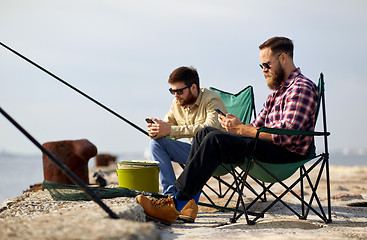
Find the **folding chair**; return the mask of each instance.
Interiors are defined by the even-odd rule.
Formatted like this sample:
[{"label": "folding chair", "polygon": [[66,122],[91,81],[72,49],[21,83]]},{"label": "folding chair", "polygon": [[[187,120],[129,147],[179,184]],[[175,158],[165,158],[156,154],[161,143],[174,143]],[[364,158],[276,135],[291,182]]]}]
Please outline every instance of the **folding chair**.
[{"label": "folding chair", "polygon": [[[212,87],[210,89],[216,92],[220,96],[224,103],[226,107],[228,112],[233,114],[240,118],[240,119],[245,125],[251,122],[252,117],[256,117],[253,88],[252,86],[248,86],[236,94],[232,94]],[[219,198],[224,198],[227,194],[231,193],[225,204],[219,205],[215,203],[213,199],[202,189],[202,193],[211,204],[200,202],[199,201],[199,205],[210,207],[222,210],[235,210],[227,207],[236,192],[235,184],[234,180],[231,184],[223,180],[221,177],[229,173],[224,167],[220,166],[216,170],[211,176],[218,181],[218,191],[216,190],[208,184],[204,185]],[[237,171],[237,169],[233,168],[236,175],[239,178],[243,177],[245,171]],[[256,194],[257,194],[248,184],[247,186],[248,188]],[[227,167],[225,168],[230,168],[230,165],[223,165]]]},{"label": "folding chair", "polygon": [[[327,132],[324,86],[323,74],[321,73],[318,85],[319,93],[319,98],[317,108],[317,120],[320,107],[322,104],[323,132],[311,132],[292,130],[275,129],[263,127],[258,130],[256,138],[258,138],[260,132],[265,132],[273,134],[296,135],[323,136],[324,146],[322,153],[316,155],[314,141],[313,141],[309,150],[309,154],[304,160],[294,163],[278,164],[274,164],[262,162],[253,157],[248,158],[242,167],[245,171],[243,179],[239,180],[234,172],[233,166],[229,169],[234,177],[238,198],[236,208],[234,212],[233,218],[230,219],[232,223],[237,221],[244,214],[249,225],[253,224],[278,202],[281,203],[297,216],[301,219],[307,219],[309,212],[312,211],[326,223],[331,223],[330,183],[329,174],[329,163],[328,140],[329,132]],[[263,192],[258,195],[251,203],[245,205],[242,193],[248,176],[258,183],[265,182],[269,185],[263,187]],[[251,220],[248,216],[252,206],[263,196],[267,194],[272,195],[275,199]],[[320,191],[318,187],[323,174],[326,174],[327,215],[318,195]],[[297,206],[292,207],[281,199],[288,193],[290,193],[301,202],[301,209],[295,209]],[[283,182],[294,174],[299,168],[300,176],[291,184],[287,185]],[[270,189],[276,183],[280,184],[285,189],[282,193],[277,195]],[[304,184],[304,180],[308,185],[312,192],[307,200],[305,199]],[[317,171],[317,165],[319,168],[316,179],[311,180],[310,174],[312,170]],[[292,190],[298,183],[300,187],[300,196]],[[242,210],[238,207],[242,205]]]}]

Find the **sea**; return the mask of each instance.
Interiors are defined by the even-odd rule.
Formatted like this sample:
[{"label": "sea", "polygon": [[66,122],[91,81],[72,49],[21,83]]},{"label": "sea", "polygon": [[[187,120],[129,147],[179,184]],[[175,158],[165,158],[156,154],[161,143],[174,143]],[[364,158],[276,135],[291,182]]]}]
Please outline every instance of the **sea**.
[{"label": "sea", "polygon": [[[11,153],[0,151],[0,206],[7,199],[14,198],[22,195],[24,191],[28,189],[35,184],[42,183],[44,179],[43,168],[42,153],[38,154],[19,154]],[[146,153],[143,152],[141,153],[133,152],[129,153],[111,154],[117,156],[118,161],[125,160],[142,160],[146,158]],[[95,159],[91,158],[88,163],[89,168],[94,167],[95,165]]]},{"label": "sea", "polygon": [[[0,205],[7,199],[14,198],[23,194],[23,191],[27,190],[32,185],[43,182],[43,173],[42,154],[29,155],[0,152]],[[362,166],[367,166],[367,151],[362,150],[354,151],[348,151],[344,150],[342,151],[337,151],[330,153],[330,164],[334,165],[355,166],[364,165]],[[145,153],[124,153],[120,154],[117,154],[119,160],[136,159],[144,159]],[[89,167],[94,167],[95,162],[93,157],[89,162]]]}]

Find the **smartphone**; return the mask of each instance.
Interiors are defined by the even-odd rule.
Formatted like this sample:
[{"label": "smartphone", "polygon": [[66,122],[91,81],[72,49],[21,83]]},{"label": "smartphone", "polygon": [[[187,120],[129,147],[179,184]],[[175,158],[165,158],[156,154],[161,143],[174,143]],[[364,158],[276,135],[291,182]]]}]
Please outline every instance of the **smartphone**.
[{"label": "smartphone", "polygon": [[219,114],[221,114],[225,116],[227,115],[223,113],[220,109],[216,108],[217,109],[213,109]]},{"label": "smartphone", "polygon": [[153,125],[155,122],[149,118],[147,118],[144,120],[148,123],[152,123]]}]

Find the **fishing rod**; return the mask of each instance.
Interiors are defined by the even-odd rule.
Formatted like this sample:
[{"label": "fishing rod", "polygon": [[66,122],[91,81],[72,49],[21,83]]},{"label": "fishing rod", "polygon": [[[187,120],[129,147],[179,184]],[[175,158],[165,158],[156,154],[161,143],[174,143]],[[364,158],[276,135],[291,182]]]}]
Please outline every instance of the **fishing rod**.
[{"label": "fishing rod", "polygon": [[57,76],[26,57],[9,47],[1,42],[0,41],[0,45],[12,52],[23,59],[35,66],[43,71],[56,79],[67,86],[85,97],[95,103],[101,107],[114,115],[127,123],[141,132],[148,136],[150,135],[144,130],[130,121],[120,115],[106,106],[96,100],[70,84]]},{"label": "fishing rod", "polygon": [[105,211],[108,213],[111,218],[115,219],[119,219],[119,218],[108,206],[104,204],[98,196],[79,178],[65,165],[52,154],[47,150],[33,137],[20,125],[9,115],[0,107],[0,113],[6,118],[20,131],[35,145],[55,163],[59,168],[62,172],[64,174],[77,185],[81,189],[94,201]]}]

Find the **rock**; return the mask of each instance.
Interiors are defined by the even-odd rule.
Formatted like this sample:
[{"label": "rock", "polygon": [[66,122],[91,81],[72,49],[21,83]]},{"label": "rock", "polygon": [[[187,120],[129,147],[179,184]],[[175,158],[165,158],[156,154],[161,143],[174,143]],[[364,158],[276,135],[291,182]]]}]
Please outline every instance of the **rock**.
[{"label": "rock", "polygon": [[112,164],[115,163],[117,157],[109,154],[98,154],[95,158],[96,166],[107,166],[112,163]]},{"label": "rock", "polygon": [[361,202],[356,202],[347,204],[347,206],[358,207],[367,207],[367,201],[363,201]]},{"label": "rock", "polygon": [[42,183],[38,183],[36,184],[30,185],[29,189],[28,189],[24,191],[23,192],[23,193],[27,192],[38,191],[42,189]]},{"label": "rock", "polygon": [[342,191],[348,191],[350,190],[342,186],[339,186],[338,185],[337,190]]},{"label": "rock", "polygon": [[[81,179],[84,183],[89,184],[88,164],[89,159],[93,157],[97,154],[97,148],[91,143],[85,139],[72,141],[73,140],[50,142],[44,143],[43,146],[44,147],[59,160],[64,164],[77,176]],[[66,184],[73,184],[73,183],[46,154],[43,153],[43,161],[44,179],[52,182]]]},{"label": "rock", "polygon": [[104,199],[104,203],[122,219],[113,219],[93,201],[52,201],[47,191],[27,192],[21,198],[11,199],[0,207],[0,239],[38,239],[42,240],[55,239],[90,239],[94,240],[109,239],[157,239],[161,239],[160,233],[155,227],[154,222],[146,223],[144,211],[134,198],[121,197],[110,199]]},{"label": "rock", "polygon": [[363,199],[362,195],[360,194],[343,193],[342,193],[332,196],[332,199],[349,200],[352,199]]}]

